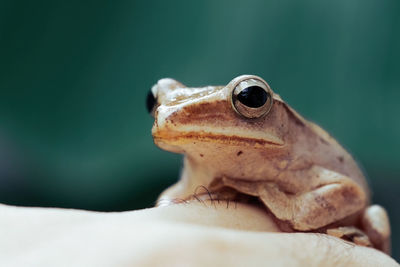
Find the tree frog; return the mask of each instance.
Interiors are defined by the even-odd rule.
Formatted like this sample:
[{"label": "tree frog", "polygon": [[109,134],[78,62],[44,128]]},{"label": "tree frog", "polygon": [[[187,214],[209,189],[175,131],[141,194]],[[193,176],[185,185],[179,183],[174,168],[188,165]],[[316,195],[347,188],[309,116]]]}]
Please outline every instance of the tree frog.
[{"label": "tree frog", "polygon": [[156,118],[151,131],[156,145],[168,151],[184,154],[184,164],[180,180],[162,193],[159,199],[160,204],[171,203],[192,198],[199,186],[205,187],[214,195],[235,199],[238,194],[258,199],[275,220],[282,231],[322,232],[348,240],[360,245],[371,246],[390,254],[390,226],[387,214],[383,207],[369,204],[370,193],[364,175],[353,158],[339,143],[320,127],[305,119],[285,102],[278,94],[274,93],[266,81],[256,75],[243,75],[235,78],[224,86],[188,87],[173,79],[161,79],[152,87],[147,99],[148,111]]}]

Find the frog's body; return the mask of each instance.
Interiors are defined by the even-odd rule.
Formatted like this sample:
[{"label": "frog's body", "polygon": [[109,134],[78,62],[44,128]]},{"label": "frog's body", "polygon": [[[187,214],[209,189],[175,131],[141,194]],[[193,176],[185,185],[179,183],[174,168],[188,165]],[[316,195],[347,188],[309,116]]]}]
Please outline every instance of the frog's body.
[{"label": "frog's body", "polygon": [[[260,77],[247,75],[237,77],[226,86],[211,86],[200,88],[188,88],[171,79],[162,79],[152,89],[152,93],[156,96],[155,121],[152,131],[155,143],[162,148],[171,151],[185,154],[184,167],[180,181],[162,194],[161,199],[186,199],[192,196],[198,186],[204,186],[214,193],[228,187],[247,195],[258,197],[261,201],[277,219],[292,230],[309,231],[323,228],[339,221],[345,221],[366,231],[376,233],[368,235],[375,247],[388,251],[390,230],[387,216],[383,208],[374,206],[378,211],[368,216],[369,192],[364,176],[354,160],[333,138],[318,126],[305,120],[277,95],[272,92],[267,84]],[[271,104],[261,113],[249,118],[259,108],[250,108],[250,116],[246,113],[241,114],[241,107],[235,108],[232,95],[238,86],[246,87],[246,81],[250,84],[257,82],[268,92],[270,99],[264,105]],[[367,225],[382,225],[379,229]]]}]

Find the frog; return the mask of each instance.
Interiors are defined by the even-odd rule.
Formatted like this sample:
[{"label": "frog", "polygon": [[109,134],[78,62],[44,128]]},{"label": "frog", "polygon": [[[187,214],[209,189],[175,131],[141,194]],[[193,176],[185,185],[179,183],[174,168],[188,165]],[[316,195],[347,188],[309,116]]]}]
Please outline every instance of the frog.
[{"label": "frog", "polygon": [[204,195],[212,199],[236,200],[238,195],[256,199],[271,216],[283,232],[313,232],[327,234],[364,246],[369,246],[390,254],[390,225],[387,212],[382,206],[370,203],[371,195],[364,173],[350,153],[345,150],[334,138],[319,126],[303,117],[274,92],[265,80],[255,75],[241,75],[231,80],[228,84],[219,86],[189,87],[171,78],[160,79],[150,90],[147,99],[147,107],[154,119],[152,134],[154,143],[162,149],[184,155],[180,180],[160,194],[157,204],[162,206],[184,202],[194,198],[199,199],[197,192],[199,187],[206,188]]}]

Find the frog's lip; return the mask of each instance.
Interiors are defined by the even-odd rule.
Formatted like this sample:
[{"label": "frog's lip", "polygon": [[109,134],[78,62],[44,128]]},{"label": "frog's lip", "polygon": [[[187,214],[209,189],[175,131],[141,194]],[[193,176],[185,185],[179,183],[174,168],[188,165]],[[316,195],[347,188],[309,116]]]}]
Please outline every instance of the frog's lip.
[{"label": "frog's lip", "polygon": [[208,133],[188,132],[183,133],[161,132],[153,133],[153,137],[156,144],[159,143],[182,144],[195,141],[194,140],[206,142],[208,141],[226,144],[237,145],[243,145],[243,144],[255,146],[255,147],[259,146],[263,147],[267,145],[271,146],[283,146],[284,142],[280,139],[278,142],[274,141],[257,138],[244,137],[240,136],[233,135],[213,134]]}]

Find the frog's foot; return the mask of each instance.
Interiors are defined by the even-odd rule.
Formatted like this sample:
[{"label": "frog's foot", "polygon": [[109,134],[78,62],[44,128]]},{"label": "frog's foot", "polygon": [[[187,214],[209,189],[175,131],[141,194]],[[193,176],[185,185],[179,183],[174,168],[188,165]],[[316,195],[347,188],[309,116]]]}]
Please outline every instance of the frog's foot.
[{"label": "frog's foot", "polygon": [[176,198],[159,198],[157,201],[155,206],[158,207],[162,207],[171,205],[175,204],[186,203],[188,202],[184,199]]},{"label": "frog's foot", "polygon": [[173,204],[186,203],[186,199],[183,197],[184,193],[182,183],[179,182],[175,184],[164,190],[158,198],[155,205],[157,207],[164,206],[168,206]]},{"label": "frog's foot", "polygon": [[225,188],[224,190],[218,190],[218,192],[210,191],[206,186],[202,185],[197,186],[194,190],[194,192],[189,193],[190,191],[183,187],[181,183],[178,183],[166,189],[159,197],[157,201],[155,206],[158,207],[167,206],[175,204],[187,203],[193,201],[197,201],[201,203],[209,202],[212,204],[215,202],[225,201],[229,204],[230,201],[239,201],[241,200],[240,196],[237,191],[229,188]]},{"label": "frog's foot", "polygon": [[326,233],[329,235],[337,237],[354,243],[361,246],[372,247],[372,244],[368,236],[363,232],[357,228],[352,226],[342,226],[344,227],[339,227],[335,228],[327,229]]},{"label": "frog's foot", "polygon": [[245,203],[255,205],[261,205],[258,198],[243,194],[238,192],[238,191],[228,187],[224,187],[212,192],[207,186],[200,185],[195,188],[193,193],[189,194],[183,194],[179,184],[175,184],[163,192],[158,199],[155,206],[160,207],[167,206],[175,204],[186,204],[193,201],[196,201],[206,205],[210,204],[215,206],[216,204],[222,202],[226,203],[227,208],[232,204],[236,207],[238,203]]},{"label": "frog's foot", "polygon": [[372,205],[364,210],[361,216],[361,221],[360,225],[362,230],[358,229],[359,228],[349,226],[327,229],[326,233],[330,235],[354,242],[355,244],[363,246],[373,247],[386,253],[389,254],[391,249],[390,243],[390,225],[389,221],[388,216],[384,208],[378,205]]},{"label": "frog's foot", "polygon": [[390,224],[388,216],[386,210],[382,207],[378,205],[372,205],[365,209],[361,219],[361,225],[362,229],[368,236],[370,240],[374,247],[390,255],[391,248],[390,232]]}]

